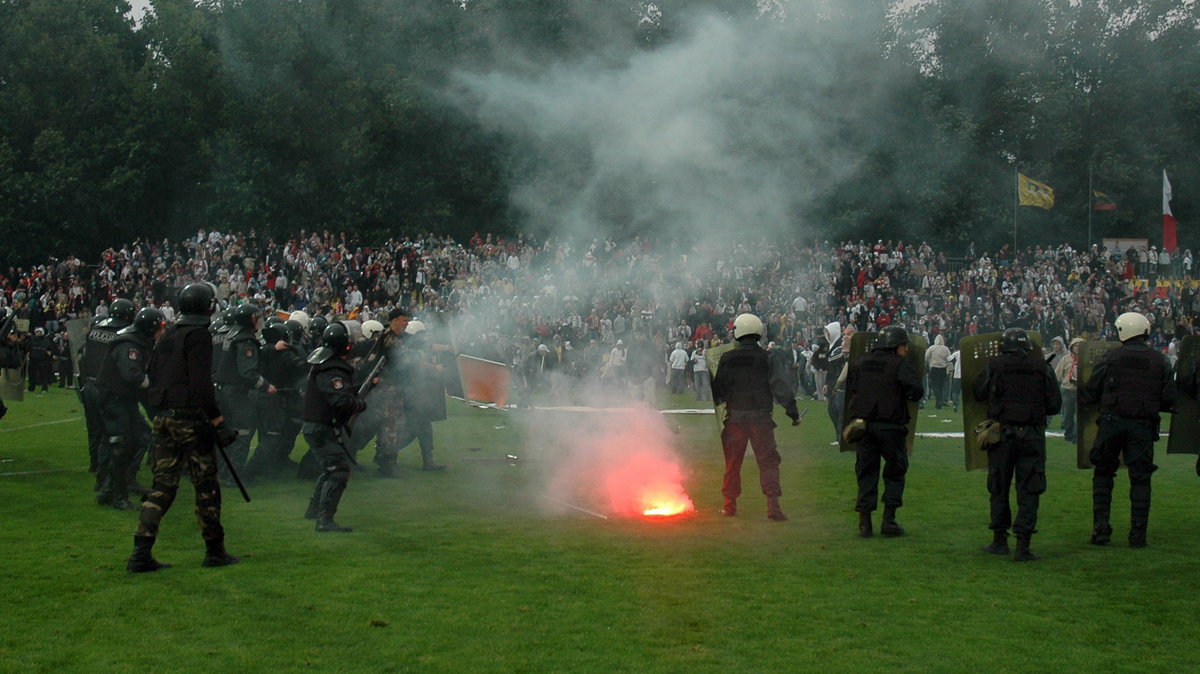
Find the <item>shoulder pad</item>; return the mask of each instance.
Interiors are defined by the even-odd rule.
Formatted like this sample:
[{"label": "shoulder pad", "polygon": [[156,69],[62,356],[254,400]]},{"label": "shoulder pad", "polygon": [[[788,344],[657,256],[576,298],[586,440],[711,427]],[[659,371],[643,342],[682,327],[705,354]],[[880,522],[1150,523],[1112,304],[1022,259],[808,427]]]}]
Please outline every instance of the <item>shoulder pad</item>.
[{"label": "shoulder pad", "polygon": [[322,347],[315,350],[308,356],[306,362],[311,365],[317,365],[322,364],[330,360],[334,355],[334,350],[327,347]]}]

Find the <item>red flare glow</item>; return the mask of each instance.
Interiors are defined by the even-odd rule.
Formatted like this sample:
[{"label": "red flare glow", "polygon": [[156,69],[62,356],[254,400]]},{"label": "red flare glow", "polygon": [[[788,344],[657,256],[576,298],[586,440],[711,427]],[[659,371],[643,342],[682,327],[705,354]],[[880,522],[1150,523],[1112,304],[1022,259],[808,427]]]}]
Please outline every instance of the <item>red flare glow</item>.
[{"label": "red flare glow", "polygon": [[659,451],[638,450],[625,457],[623,462],[610,467],[604,477],[604,489],[614,513],[625,516],[638,515],[659,517],[672,516],[694,511],[694,505],[683,488],[683,469],[671,456]]}]

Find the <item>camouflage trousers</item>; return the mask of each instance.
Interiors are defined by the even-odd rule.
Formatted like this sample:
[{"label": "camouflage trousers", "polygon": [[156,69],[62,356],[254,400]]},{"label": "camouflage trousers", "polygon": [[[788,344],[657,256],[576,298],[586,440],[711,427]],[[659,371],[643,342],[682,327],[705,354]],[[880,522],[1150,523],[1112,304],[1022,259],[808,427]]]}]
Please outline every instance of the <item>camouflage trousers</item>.
[{"label": "camouflage trousers", "polygon": [[135,535],[153,538],[157,536],[161,520],[175,500],[183,470],[187,469],[195,490],[196,513],[204,541],[223,540],[224,532],[220,522],[221,496],[217,473],[213,436],[203,415],[197,414],[193,416],[171,412],[166,412],[155,417],[153,425],[154,444],[152,449],[153,471],[152,491],[143,502]]}]

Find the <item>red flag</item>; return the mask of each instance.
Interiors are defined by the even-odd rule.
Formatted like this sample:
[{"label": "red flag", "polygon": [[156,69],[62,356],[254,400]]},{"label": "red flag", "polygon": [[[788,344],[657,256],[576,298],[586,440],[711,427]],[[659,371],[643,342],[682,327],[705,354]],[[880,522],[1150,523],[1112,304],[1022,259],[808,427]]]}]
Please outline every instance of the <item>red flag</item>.
[{"label": "red flag", "polygon": [[1177,240],[1176,221],[1171,211],[1170,202],[1172,195],[1171,187],[1165,169],[1163,171],[1163,196],[1162,200],[1163,216],[1163,232],[1162,237],[1163,247],[1173,254],[1176,252],[1177,244]]}]

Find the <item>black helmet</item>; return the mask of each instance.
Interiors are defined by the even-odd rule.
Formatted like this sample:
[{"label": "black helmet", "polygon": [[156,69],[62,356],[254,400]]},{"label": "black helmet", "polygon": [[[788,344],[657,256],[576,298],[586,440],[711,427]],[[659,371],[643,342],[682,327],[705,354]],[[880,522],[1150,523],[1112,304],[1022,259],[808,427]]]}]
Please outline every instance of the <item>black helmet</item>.
[{"label": "black helmet", "polygon": [[262,311],[258,305],[251,303],[246,303],[239,306],[234,309],[234,322],[244,327],[253,327],[253,319],[261,315]]},{"label": "black helmet", "polygon": [[351,346],[350,334],[346,326],[340,322],[332,322],[324,330],[322,334],[322,346],[330,349],[336,354],[341,354],[349,350]]},{"label": "black helmet", "polygon": [[874,347],[894,351],[900,346],[909,344],[909,337],[907,332],[902,326],[890,326],[882,330]]},{"label": "black helmet", "polygon": [[193,283],[184,287],[180,293],[178,302],[181,314],[195,314],[209,316],[212,312],[215,295],[211,285],[204,283]]},{"label": "black helmet", "polygon": [[136,316],[133,320],[132,327],[138,332],[149,337],[153,337],[158,330],[165,324],[166,318],[162,312],[154,308],[146,307],[137,312]]},{"label": "black helmet", "polygon": [[289,336],[289,342],[295,344],[299,344],[303,341],[304,335],[304,326],[297,320],[290,319],[285,322],[285,326]]},{"label": "black helmet", "polygon": [[1031,343],[1025,330],[1021,328],[1007,328],[1003,333],[1001,340],[1000,350],[1005,353],[1014,352],[1021,352],[1023,353],[1031,351]]},{"label": "black helmet", "polygon": [[287,341],[289,337],[285,322],[277,316],[271,315],[266,321],[261,331],[262,337],[267,344],[273,344],[281,340]]},{"label": "black helmet", "polygon": [[323,338],[326,329],[330,324],[328,320],[323,316],[318,315],[311,318],[310,321],[309,331],[312,336],[318,338]]},{"label": "black helmet", "polygon": [[135,317],[136,309],[132,301],[124,298],[120,298],[113,301],[109,308],[109,316],[127,324],[132,323]]}]

